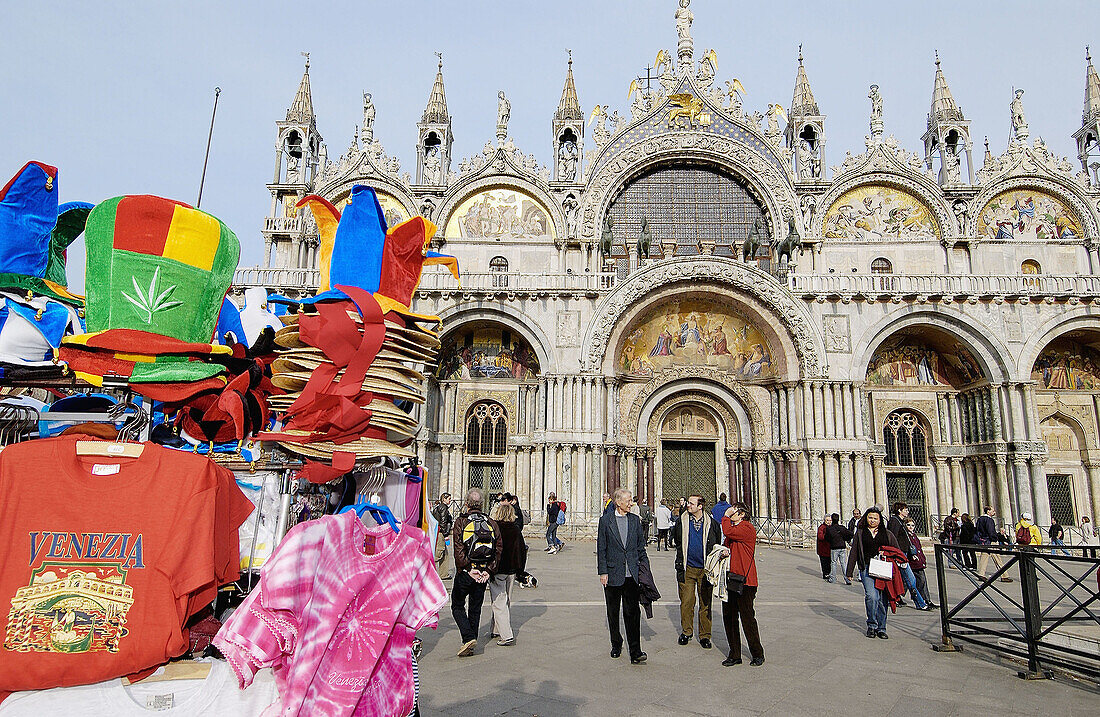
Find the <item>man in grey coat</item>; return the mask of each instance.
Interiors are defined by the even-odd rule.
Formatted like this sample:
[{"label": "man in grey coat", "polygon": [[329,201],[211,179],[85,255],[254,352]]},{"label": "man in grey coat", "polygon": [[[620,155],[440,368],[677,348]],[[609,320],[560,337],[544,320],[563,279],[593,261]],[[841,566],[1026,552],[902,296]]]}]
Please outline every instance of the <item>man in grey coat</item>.
[{"label": "man in grey coat", "polygon": [[619,613],[621,604],[631,664],[642,664],[648,657],[640,648],[639,567],[641,563],[649,564],[645,546],[646,541],[639,516],[631,512],[632,494],[628,489],[620,488],[613,493],[612,500],[615,509],[601,516],[598,529],[597,555],[598,573],[604,587],[611,644],[611,658],[618,658],[622,651],[623,637],[619,628]]}]

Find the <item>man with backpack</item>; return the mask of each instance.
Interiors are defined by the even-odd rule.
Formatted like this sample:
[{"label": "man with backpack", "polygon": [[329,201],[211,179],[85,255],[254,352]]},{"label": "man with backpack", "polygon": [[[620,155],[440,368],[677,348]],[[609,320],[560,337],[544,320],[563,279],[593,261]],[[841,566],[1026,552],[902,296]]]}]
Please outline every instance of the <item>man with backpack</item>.
[{"label": "man with backpack", "polygon": [[1032,521],[1032,515],[1028,512],[1024,512],[1015,527],[1016,531],[1015,538],[1016,545],[1021,549],[1027,549],[1031,546],[1042,544],[1042,531]]},{"label": "man with backpack", "polygon": [[456,569],[452,591],[452,613],[459,628],[463,644],[456,655],[463,657],[473,655],[476,648],[482,606],[488,580],[498,567],[503,552],[500,527],[483,512],[483,495],[480,489],[471,489],[466,495],[463,511],[455,521],[452,538]]}]

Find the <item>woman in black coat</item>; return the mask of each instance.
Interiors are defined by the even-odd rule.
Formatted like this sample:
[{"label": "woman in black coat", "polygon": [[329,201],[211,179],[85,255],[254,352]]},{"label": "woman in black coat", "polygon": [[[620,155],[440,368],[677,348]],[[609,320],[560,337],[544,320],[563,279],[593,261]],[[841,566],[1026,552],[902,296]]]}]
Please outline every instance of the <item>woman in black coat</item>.
[{"label": "woman in black coat", "polygon": [[[968,513],[963,513],[961,517],[960,528],[960,537],[959,541],[961,545],[969,545],[975,543],[976,526]],[[962,558],[963,566],[968,569],[975,570],[977,566],[976,553],[972,550],[963,549],[962,552]]]},{"label": "woman in black coat", "polygon": [[886,639],[887,599],[883,591],[876,587],[875,578],[868,572],[870,560],[878,555],[880,549],[886,545],[901,550],[896,537],[887,527],[880,511],[876,506],[868,509],[858,523],[847,564],[846,577],[850,579],[858,567],[858,577],[864,588],[867,619],[866,637]]}]

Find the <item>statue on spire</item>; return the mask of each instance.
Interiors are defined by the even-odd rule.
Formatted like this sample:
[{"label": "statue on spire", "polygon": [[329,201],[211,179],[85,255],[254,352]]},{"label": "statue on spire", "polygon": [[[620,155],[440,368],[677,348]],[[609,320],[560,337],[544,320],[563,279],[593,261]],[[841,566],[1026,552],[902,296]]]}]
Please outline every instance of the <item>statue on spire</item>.
[{"label": "statue on spire", "polygon": [[507,137],[507,126],[510,119],[510,102],[507,98],[503,90],[498,92],[498,115],[496,131],[496,137],[502,143]]},{"label": "statue on spire", "polygon": [[1018,140],[1022,142],[1027,140],[1029,136],[1029,129],[1026,120],[1022,103],[1023,89],[1014,89],[1014,98],[1010,105],[1011,120],[1013,136],[1013,140]]},{"label": "statue on spire", "polygon": [[871,101],[870,126],[871,133],[869,139],[874,144],[881,143],[884,130],[883,111],[883,99],[877,84],[871,84],[868,97]]},{"label": "statue on spire", "polygon": [[371,93],[363,92],[363,123],[361,133],[361,138],[364,143],[370,143],[373,139],[373,126],[376,114],[376,110],[373,104]]},{"label": "statue on spire", "polygon": [[678,57],[680,72],[690,72],[693,54],[693,42],[690,31],[693,20],[693,14],[689,8],[690,0],[679,0],[679,6],[675,14],[676,28],[678,39]]}]

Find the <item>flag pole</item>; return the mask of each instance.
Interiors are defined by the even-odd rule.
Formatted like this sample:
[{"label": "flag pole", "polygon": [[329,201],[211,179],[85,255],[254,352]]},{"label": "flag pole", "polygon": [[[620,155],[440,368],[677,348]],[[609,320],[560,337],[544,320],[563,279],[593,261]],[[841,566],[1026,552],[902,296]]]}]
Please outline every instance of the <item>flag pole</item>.
[{"label": "flag pole", "polygon": [[196,208],[201,207],[201,202],[210,149],[219,95],[221,91],[220,87],[214,87],[215,97],[213,109],[206,148],[202,173],[202,177],[200,181],[200,187],[196,204]]}]

